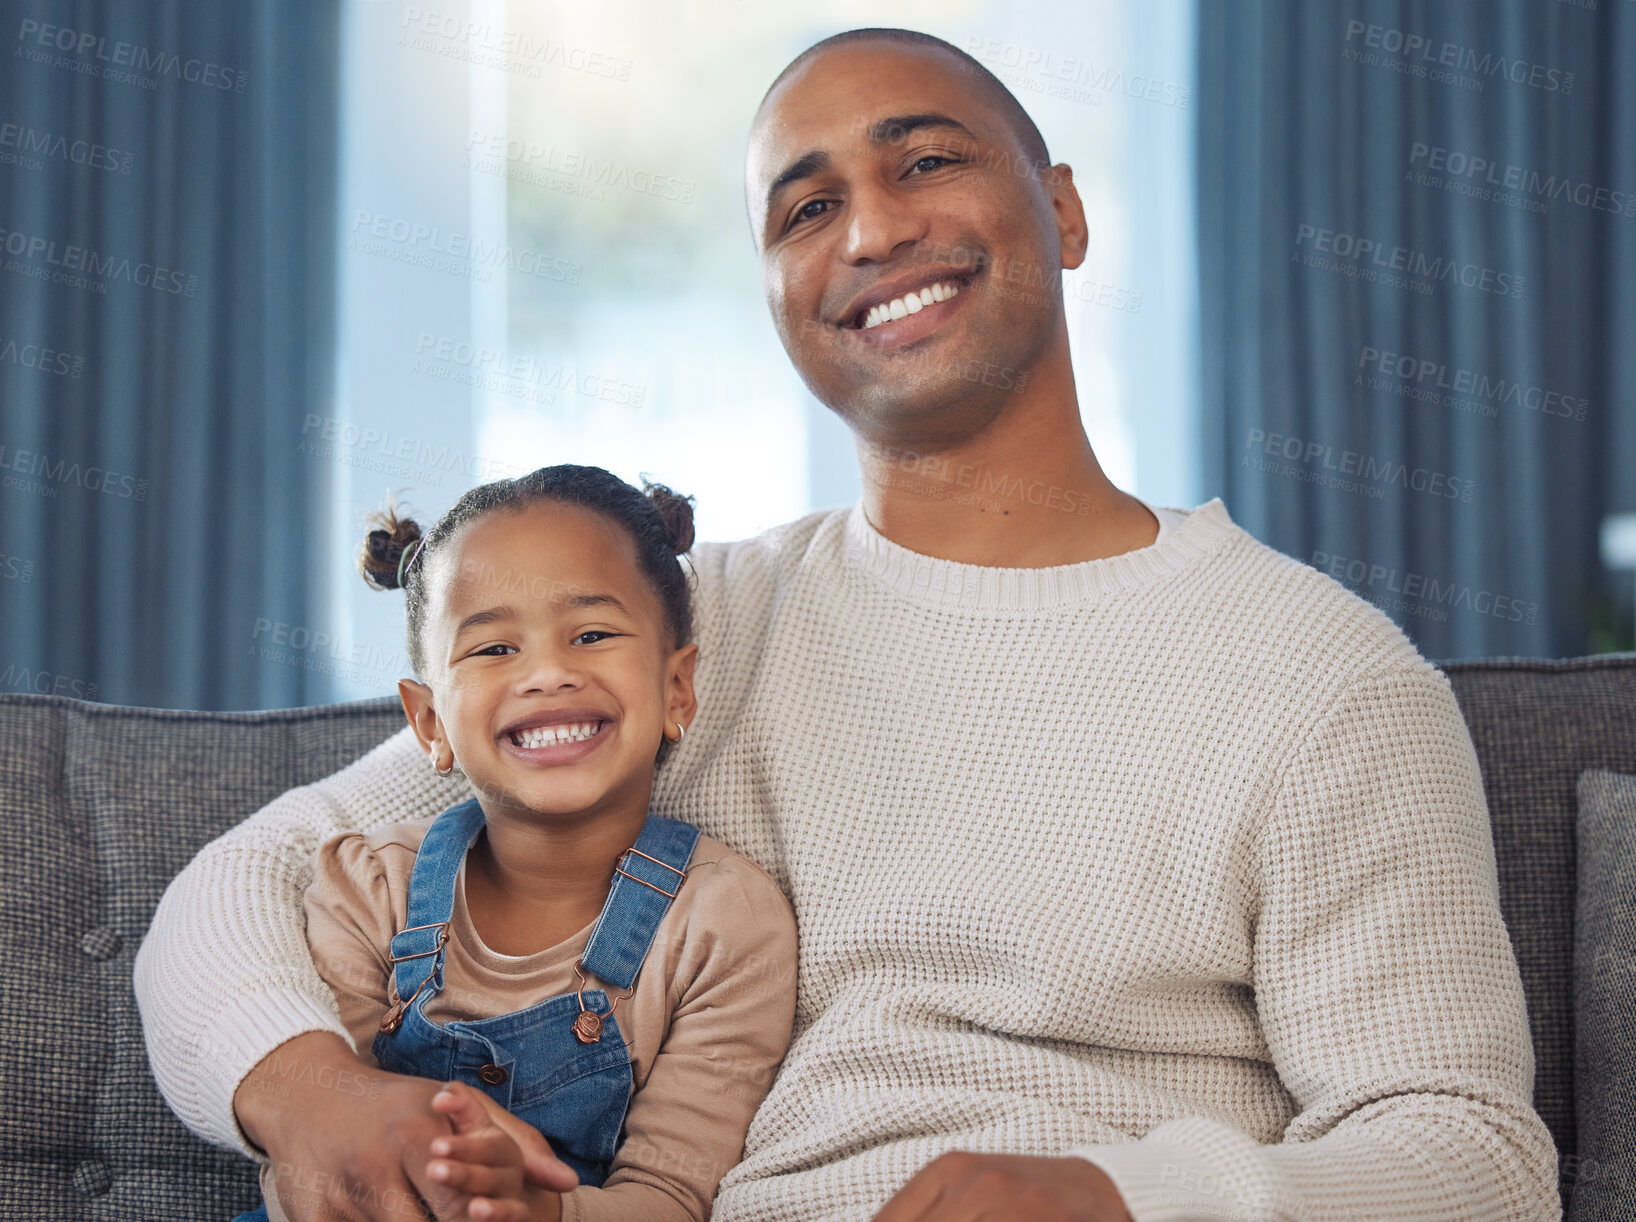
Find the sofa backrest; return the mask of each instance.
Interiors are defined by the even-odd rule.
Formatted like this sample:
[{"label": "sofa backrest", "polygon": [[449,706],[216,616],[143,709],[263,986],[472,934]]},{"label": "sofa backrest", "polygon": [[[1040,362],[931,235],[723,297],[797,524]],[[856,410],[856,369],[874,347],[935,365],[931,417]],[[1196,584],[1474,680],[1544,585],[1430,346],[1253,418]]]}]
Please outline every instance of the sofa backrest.
[{"label": "sofa backrest", "polygon": [[259,1203],[254,1163],[192,1137],[163,1102],[149,1072],[131,983],[133,959],[164,888],[200,847],[285,790],[321,778],[353,760],[403,726],[403,713],[396,699],[254,714],[189,713],[103,706],[47,696],[0,695],[0,876],[10,912],[0,934],[8,976],[0,1006],[0,1081],[7,1083],[7,1115],[0,1127],[0,1217],[7,1219],[196,1219],[220,1222]]},{"label": "sofa backrest", "polygon": [[1482,770],[1495,842],[1501,904],[1522,975],[1536,1057],[1534,1105],[1557,1142],[1565,1196],[1576,1164],[1574,1068],[1574,905],[1576,870],[1577,779],[1586,768],[1636,774],[1636,654],[1565,660],[1501,660],[1443,664],[1472,735]]},{"label": "sofa backrest", "polygon": [[[257,1202],[253,1164],[192,1137],[162,1102],[148,1070],[131,984],[133,958],[164,888],[200,847],[287,789],[319,779],[352,761],[403,725],[396,699],[253,714],[187,713],[101,706],[55,697],[0,694],[0,874],[12,911],[0,934],[12,977],[0,997],[0,1079],[11,1086],[7,1119],[0,1126],[0,1216],[9,1219],[194,1218],[217,1222]],[[1522,971],[1537,1057],[1535,1103],[1567,1162],[1574,1152],[1573,955],[1575,782],[1587,767],[1636,773],[1636,655],[1572,661],[1454,663],[1445,667],[1466,717],[1484,774],[1495,837],[1501,900]]]}]

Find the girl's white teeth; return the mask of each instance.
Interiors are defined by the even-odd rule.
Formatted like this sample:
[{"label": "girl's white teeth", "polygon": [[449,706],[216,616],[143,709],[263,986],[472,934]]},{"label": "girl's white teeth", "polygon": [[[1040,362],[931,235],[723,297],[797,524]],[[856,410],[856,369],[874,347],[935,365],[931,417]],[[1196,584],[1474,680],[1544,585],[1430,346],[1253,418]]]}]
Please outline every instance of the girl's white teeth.
[{"label": "girl's white teeth", "polygon": [[579,742],[594,736],[599,732],[602,721],[538,727],[514,733],[510,736],[515,745],[527,749],[544,747],[570,742]]},{"label": "girl's white teeth", "polygon": [[896,320],[918,312],[925,307],[952,297],[958,293],[959,285],[952,282],[940,282],[890,301],[871,307],[862,325],[863,329],[870,329],[884,322]]}]

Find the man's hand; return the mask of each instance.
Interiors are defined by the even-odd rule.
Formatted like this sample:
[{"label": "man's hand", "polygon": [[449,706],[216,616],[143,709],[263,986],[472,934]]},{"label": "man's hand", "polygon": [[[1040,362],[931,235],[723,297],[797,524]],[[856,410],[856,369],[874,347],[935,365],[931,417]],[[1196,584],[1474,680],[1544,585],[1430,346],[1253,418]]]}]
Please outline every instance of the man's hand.
[{"label": "man's hand", "polygon": [[1078,1157],[1032,1157],[955,1152],[943,1155],[926,1166],[876,1214],[875,1222],[1129,1222],[1131,1218],[1111,1180],[1096,1165]]},{"label": "man's hand", "polygon": [[461,1195],[452,1208],[439,1208],[438,1217],[446,1222],[561,1222],[561,1195],[531,1186],[525,1178],[523,1150],[485,1108],[486,1097],[463,1083],[449,1083],[433,1098],[432,1107],[451,1122],[454,1135],[435,1138],[431,1144],[432,1161],[426,1169],[430,1178]]},{"label": "man's hand", "polygon": [[[451,1123],[431,1107],[443,1083],[365,1068],[340,1036],[327,1032],[310,1032],[280,1045],[249,1073],[234,1094],[234,1111],[247,1137],[272,1159],[279,1200],[291,1221],[402,1222],[405,1217],[425,1217],[423,1201],[440,1217],[443,1210],[457,1208],[460,1195],[427,1175],[433,1140],[451,1135]],[[552,1156],[542,1136],[478,1094],[493,1116],[523,1151],[528,1178],[540,1187],[565,1192],[579,1183],[573,1170]]]}]

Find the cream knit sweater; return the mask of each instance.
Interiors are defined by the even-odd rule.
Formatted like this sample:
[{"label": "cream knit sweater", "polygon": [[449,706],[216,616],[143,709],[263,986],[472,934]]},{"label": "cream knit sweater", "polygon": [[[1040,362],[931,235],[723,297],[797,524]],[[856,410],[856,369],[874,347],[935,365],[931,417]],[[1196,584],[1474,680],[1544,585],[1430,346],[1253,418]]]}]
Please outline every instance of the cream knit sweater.
[{"label": "cream knit sweater", "polygon": [[[693,822],[767,867],[793,901],[800,929],[796,1039],[716,1202],[718,1222],[866,1219],[921,1166],[948,1149],[1085,1155],[1113,1176],[1137,1221],[1557,1218],[1554,1147],[1530,1105],[1533,1062],[1517,970],[1498,908],[1493,854],[1475,754],[1447,682],[1383,615],[1328,578],[1256,542],[1211,501],[1154,546],[1108,559],[1037,570],[984,568],[923,557],[880,537],[857,507],[812,515],[750,541],[696,549],[700,716],[659,773],[655,809]],[[272,1047],[308,1029],[344,1030],[305,949],[300,907],[314,849],[330,833],[432,815],[465,795],[458,781],[438,780],[404,732],[340,774],[286,795],[207,848],[165,894],[138,960],[136,982],[156,1078],[182,1119],[215,1142],[243,1145],[229,1106],[236,1083]]]}]

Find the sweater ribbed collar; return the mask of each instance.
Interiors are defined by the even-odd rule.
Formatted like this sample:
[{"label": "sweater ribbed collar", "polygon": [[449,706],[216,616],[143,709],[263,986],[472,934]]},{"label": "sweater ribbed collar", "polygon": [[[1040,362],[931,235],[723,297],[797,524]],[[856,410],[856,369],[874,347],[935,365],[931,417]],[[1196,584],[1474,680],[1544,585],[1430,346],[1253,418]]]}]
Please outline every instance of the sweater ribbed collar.
[{"label": "sweater ribbed collar", "polygon": [[846,564],[908,600],[938,609],[989,612],[1028,612],[1086,603],[1154,583],[1198,561],[1240,532],[1217,498],[1188,513],[1172,535],[1162,542],[1115,556],[1065,565],[1036,568],[993,567],[956,562],[916,553],[882,536],[867,520],[861,502],[852,506],[845,525]]}]

